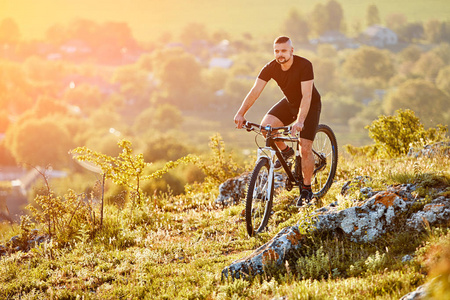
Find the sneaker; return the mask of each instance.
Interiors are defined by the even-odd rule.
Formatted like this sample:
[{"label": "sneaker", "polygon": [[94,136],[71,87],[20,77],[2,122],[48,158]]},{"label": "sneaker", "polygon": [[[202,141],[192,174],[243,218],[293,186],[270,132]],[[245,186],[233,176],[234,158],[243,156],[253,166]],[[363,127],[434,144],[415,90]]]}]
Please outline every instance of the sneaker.
[{"label": "sneaker", "polygon": [[313,194],[311,190],[303,189],[301,193],[299,198],[298,198],[296,206],[298,207],[302,207],[305,204],[309,204],[309,203],[313,197]]},{"label": "sneaker", "polygon": [[[286,151],[281,151],[281,153],[285,161],[286,161],[295,154],[295,152],[293,148],[288,146],[290,148]],[[277,159],[274,165],[274,170],[276,171],[282,168],[281,162]]]}]

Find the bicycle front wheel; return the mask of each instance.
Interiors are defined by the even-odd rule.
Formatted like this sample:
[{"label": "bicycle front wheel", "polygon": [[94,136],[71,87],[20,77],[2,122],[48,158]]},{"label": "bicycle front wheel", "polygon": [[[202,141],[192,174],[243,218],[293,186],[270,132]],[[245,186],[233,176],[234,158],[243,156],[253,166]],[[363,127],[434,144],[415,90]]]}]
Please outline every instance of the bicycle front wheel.
[{"label": "bicycle front wheel", "polygon": [[332,130],[328,125],[320,124],[313,143],[313,151],[315,163],[315,167],[312,182],[312,188],[314,197],[319,198],[323,197],[327,192],[331,186],[335,177],[338,160],[338,150],[336,138]]},{"label": "bicycle front wheel", "polygon": [[267,225],[271,212],[273,201],[274,184],[273,179],[270,181],[270,174],[274,172],[270,167],[270,161],[266,158],[261,158],[257,163],[253,171],[248,188],[245,211],[245,216],[247,231],[250,237],[258,233],[262,232]]}]

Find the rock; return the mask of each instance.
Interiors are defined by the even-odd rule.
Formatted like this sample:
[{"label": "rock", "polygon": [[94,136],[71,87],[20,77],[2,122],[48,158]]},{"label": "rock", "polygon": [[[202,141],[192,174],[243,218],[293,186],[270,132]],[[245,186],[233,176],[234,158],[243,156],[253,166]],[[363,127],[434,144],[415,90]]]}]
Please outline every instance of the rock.
[{"label": "rock", "polygon": [[423,209],[413,214],[408,218],[407,223],[408,227],[412,230],[420,231],[424,231],[427,227],[431,226],[435,226],[444,224],[448,224],[450,219],[450,203],[449,199],[444,197],[445,196],[440,196],[432,201],[431,203],[424,205]]},{"label": "rock", "polygon": [[393,192],[381,192],[370,198],[361,205],[348,208],[339,212],[335,206],[329,206],[328,211],[318,213],[316,216],[315,228],[320,231],[330,231],[335,232],[338,230],[345,233],[348,238],[355,242],[372,242],[391,229],[394,229],[397,225],[398,216],[403,212],[407,211],[413,202],[406,199]]},{"label": "rock", "polygon": [[222,278],[227,278],[230,276],[237,279],[243,277],[243,278],[263,273],[266,267],[272,264],[281,265],[290,257],[302,247],[301,241],[306,237],[300,233],[297,226],[293,226],[291,227],[287,227],[282,230],[270,241],[256,250],[253,254],[246,258],[233,262],[232,265],[226,268],[222,272]]},{"label": "rock", "polygon": [[408,152],[408,156],[411,156],[417,158],[423,156],[431,158],[439,155],[448,156],[450,156],[450,142],[440,142],[425,146],[421,149],[410,148]]},{"label": "rock", "polygon": [[230,179],[229,179],[222,183],[219,187],[219,195],[214,204],[218,205],[225,206],[239,203],[241,199],[245,198],[246,194],[246,189],[248,185],[250,178],[249,173],[245,173],[241,175]]},{"label": "rock", "polygon": [[402,300],[420,300],[429,299],[429,295],[428,290],[430,286],[430,285],[434,284],[438,277],[437,277],[435,278],[434,278],[430,281],[420,286],[414,291],[407,294],[401,298],[399,299]]},{"label": "rock", "polygon": [[27,252],[32,248],[46,241],[50,241],[50,237],[47,235],[39,235],[39,231],[36,229],[32,229],[25,240],[19,235],[14,236],[6,243],[6,247],[0,244],[0,256],[5,255],[9,252],[15,252],[20,251]]},{"label": "rock", "polygon": [[[219,186],[219,195],[215,201],[215,204],[220,206],[237,205],[241,200],[246,198],[247,188],[251,177],[251,173],[245,173],[236,177],[228,179]],[[285,184],[286,174],[279,172],[275,172],[274,189],[282,188]]]},{"label": "rock", "polygon": [[[325,233],[342,234],[351,241],[363,243],[374,242],[388,232],[409,229],[414,230],[423,229],[423,223],[424,219],[432,225],[440,224],[450,219],[450,199],[443,197],[439,197],[423,207],[420,211],[411,214],[411,208],[417,200],[411,193],[416,188],[412,185],[390,186],[386,191],[378,192],[370,198],[361,202],[356,206],[339,211],[335,202],[312,213],[312,227],[315,234]],[[273,264],[282,267],[286,260],[298,257],[306,237],[300,234],[299,224],[282,230],[270,241],[253,252],[250,256],[236,261],[222,271],[222,277],[228,277],[239,278],[263,273],[265,268]]]},{"label": "rock", "polygon": [[404,263],[408,262],[414,259],[413,258],[411,255],[405,255],[402,259],[401,261]]},{"label": "rock", "polygon": [[368,176],[358,176],[353,179],[349,181],[346,182],[341,189],[341,195],[346,195],[351,191],[353,190],[362,188],[363,186],[372,181],[372,179]]}]

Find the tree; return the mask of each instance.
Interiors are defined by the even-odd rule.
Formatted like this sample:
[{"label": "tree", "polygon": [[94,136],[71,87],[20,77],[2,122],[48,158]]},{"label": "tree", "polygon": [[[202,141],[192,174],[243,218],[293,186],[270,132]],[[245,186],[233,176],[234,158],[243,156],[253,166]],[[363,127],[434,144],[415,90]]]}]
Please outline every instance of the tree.
[{"label": "tree", "polygon": [[331,93],[329,93],[324,96],[322,101],[323,105],[321,118],[328,120],[331,122],[341,124],[347,124],[349,120],[353,117],[362,109],[362,105],[358,103],[353,99],[351,97],[341,96]]},{"label": "tree", "polygon": [[18,163],[26,163],[32,166],[45,166],[50,164],[55,167],[66,167],[69,157],[68,152],[73,146],[67,129],[61,126],[57,117],[47,117],[42,119],[30,118],[16,126],[12,126],[8,132],[10,142],[7,146]]},{"label": "tree", "polygon": [[413,73],[419,76],[429,80],[434,81],[440,69],[446,66],[445,62],[437,55],[431,52],[428,52],[421,55],[421,56],[414,65],[413,70],[412,68]]},{"label": "tree", "polygon": [[442,43],[430,50],[430,52],[438,56],[446,65],[450,65],[450,44],[448,43]]},{"label": "tree", "polygon": [[164,132],[175,129],[179,128],[183,121],[182,113],[176,106],[166,103],[158,105],[155,109],[155,107],[151,107],[145,110],[140,114],[138,116],[134,124],[134,129],[138,132],[145,132],[150,130],[155,131],[155,130]]},{"label": "tree", "polygon": [[67,30],[65,26],[61,24],[54,24],[47,29],[45,33],[46,40],[50,42],[55,45],[60,45],[67,41],[68,37],[67,34]]},{"label": "tree", "polygon": [[450,27],[445,25],[447,24],[438,20],[430,20],[424,24],[424,33],[426,40],[432,43],[437,43],[446,41],[447,36],[450,31]]},{"label": "tree", "polygon": [[412,74],[412,70],[414,66],[414,65],[419,59],[423,53],[421,49],[418,46],[414,45],[410,45],[397,54],[396,57],[399,63],[398,70],[398,74],[397,78],[401,77],[404,78],[411,75]]},{"label": "tree", "polygon": [[422,51],[418,46],[414,45],[410,45],[402,50],[397,56],[400,62],[404,63],[405,62],[416,62],[421,56],[423,52]]},{"label": "tree", "polygon": [[368,6],[366,13],[366,20],[367,26],[371,26],[373,25],[380,24],[380,19],[378,7],[374,4],[372,4]]},{"label": "tree", "polygon": [[312,30],[315,34],[319,36],[326,32],[329,28],[327,23],[328,17],[325,10],[325,5],[321,3],[317,3],[314,7],[310,15],[309,22],[310,25]]},{"label": "tree", "polygon": [[329,0],[325,5],[321,3],[317,3],[312,10],[311,15],[308,21],[311,26],[312,31],[317,35],[321,35],[328,31],[340,31],[342,26],[343,18],[343,10],[341,6],[337,1],[333,0]]},{"label": "tree", "polygon": [[90,113],[92,111],[98,108],[104,101],[105,95],[103,95],[97,86],[90,85],[86,84],[81,84],[73,88],[67,89],[64,94],[64,101],[69,104],[77,106],[84,112]]},{"label": "tree", "polygon": [[342,7],[339,2],[338,2],[334,0],[331,0],[326,3],[325,8],[327,19],[327,29],[331,31],[341,31],[342,24],[343,20],[343,11]]},{"label": "tree", "polygon": [[7,129],[10,124],[10,121],[8,115],[6,111],[1,111],[0,114],[0,133],[2,133],[6,132]]},{"label": "tree", "polygon": [[319,44],[317,48],[317,53],[319,57],[323,58],[332,59],[337,58],[338,54],[338,52],[334,46],[330,44]]},{"label": "tree", "polygon": [[291,37],[292,40],[296,42],[307,42],[308,38],[309,28],[308,23],[302,15],[295,9],[290,9],[287,19],[283,22],[282,27],[282,32],[285,32],[287,36]]},{"label": "tree", "polygon": [[166,49],[163,51],[155,51],[153,62],[155,80],[158,82],[159,86],[160,99],[167,99],[170,104],[185,108],[192,108],[195,103],[195,100],[193,96],[195,91],[202,86],[201,77],[201,67],[194,56],[186,52],[179,48],[173,49]]},{"label": "tree", "polygon": [[365,106],[357,113],[349,119],[348,124],[352,132],[362,132],[366,126],[378,118],[382,113],[382,101],[378,99],[374,99]]},{"label": "tree", "polygon": [[14,44],[18,42],[20,37],[20,31],[18,26],[16,22],[11,18],[5,18],[7,19],[3,19],[0,23],[0,44]]},{"label": "tree", "polygon": [[409,23],[403,26],[402,26],[395,30],[400,40],[407,42],[414,42],[414,41],[422,39],[424,32],[423,26],[422,23],[418,22],[413,22],[415,23]]},{"label": "tree", "polygon": [[448,66],[440,70],[436,79],[436,85],[438,88],[446,93],[449,98],[450,96],[450,66]]},{"label": "tree", "polygon": [[108,45],[113,48],[120,50],[125,49],[131,50],[136,48],[137,44],[132,34],[132,32],[128,24],[124,22],[106,22],[98,27],[95,35],[97,38],[97,43],[101,45]]},{"label": "tree", "polygon": [[426,126],[433,126],[445,121],[444,114],[449,111],[450,98],[441,91],[431,82],[421,79],[410,79],[401,84],[397,89],[390,92],[386,97],[384,101],[384,109],[385,113],[390,114],[399,109],[409,109],[415,111],[418,116]]},{"label": "tree", "polygon": [[174,161],[190,153],[190,148],[177,138],[178,134],[168,134],[154,133],[150,139],[146,141],[146,149],[144,152],[144,157],[147,161],[151,162],[155,162],[160,160],[167,161]]},{"label": "tree", "polygon": [[130,109],[141,111],[144,107],[148,106],[152,91],[155,83],[151,78],[148,71],[141,69],[139,65],[133,64],[135,65],[128,65],[122,66],[117,68],[114,73],[112,78],[112,82],[120,85],[120,92],[125,98],[127,102],[129,110]]},{"label": "tree", "polygon": [[387,27],[397,32],[399,29],[407,24],[407,18],[404,14],[400,13],[391,13],[393,14],[389,14],[386,18],[386,23]]},{"label": "tree", "polygon": [[177,92],[177,94],[182,95],[187,93],[194,87],[199,85],[201,78],[200,74],[201,68],[195,57],[185,52],[183,55],[170,57],[161,67],[160,69],[155,70],[157,75],[161,82],[161,86],[167,90]]},{"label": "tree", "polygon": [[100,37],[97,35],[98,29],[98,24],[92,20],[82,19],[76,19],[69,24],[66,35],[68,40],[72,39],[77,40],[85,41],[90,47],[94,47],[98,45]]},{"label": "tree", "polygon": [[335,75],[336,71],[336,66],[334,62],[330,59],[322,58],[324,59],[315,59],[314,64],[314,76],[315,78],[314,83],[322,93],[325,93],[334,90],[335,85],[336,83],[336,79]]},{"label": "tree", "polygon": [[389,52],[372,47],[365,46],[358,49],[348,55],[342,66],[344,73],[349,76],[356,79],[367,78],[379,78],[386,82],[395,74],[395,69],[392,61]]},{"label": "tree", "polygon": [[194,41],[205,40],[209,40],[209,37],[206,28],[204,24],[196,23],[190,23],[185,26],[182,31],[180,35],[180,38],[183,44],[187,46],[191,46],[191,45]]},{"label": "tree", "polygon": [[33,108],[34,114],[37,118],[47,117],[46,116],[58,114],[59,115],[64,115],[68,113],[68,109],[66,105],[62,104],[61,101],[47,97],[43,96],[45,97],[40,97]]}]

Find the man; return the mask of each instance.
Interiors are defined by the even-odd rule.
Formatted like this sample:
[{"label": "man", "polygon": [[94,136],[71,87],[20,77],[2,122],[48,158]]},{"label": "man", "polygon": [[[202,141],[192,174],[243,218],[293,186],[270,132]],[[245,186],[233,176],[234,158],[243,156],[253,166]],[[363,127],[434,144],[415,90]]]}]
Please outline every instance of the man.
[{"label": "man", "polygon": [[[307,59],[293,54],[294,50],[290,37],[282,36],[276,39],[273,46],[275,59],[264,66],[260,72],[252,88],[245,98],[240,108],[233,119],[238,128],[242,128],[246,120],[245,115],[258,98],[269,80],[273,78],[281,89],[285,97],[272,107],[264,117],[261,123],[263,126],[270,125],[274,127],[286,126],[293,123],[292,128],[292,134],[300,133],[301,154],[302,158],[303,185],[301,194],[297,202],[297,206],[301,206],[302,204],[311,200],[313,194],[311,190],[311,182],[314,169],[314,159],[312,151],[312,145],[319,122],[321,107],[321,97],[314,85],[314,78],[312,64]],[[294,150],[281,141],[276,143],[286,160],[294,154]],[[278,160],[275,164],[276,169],[281,168],[281,164]]]}]

